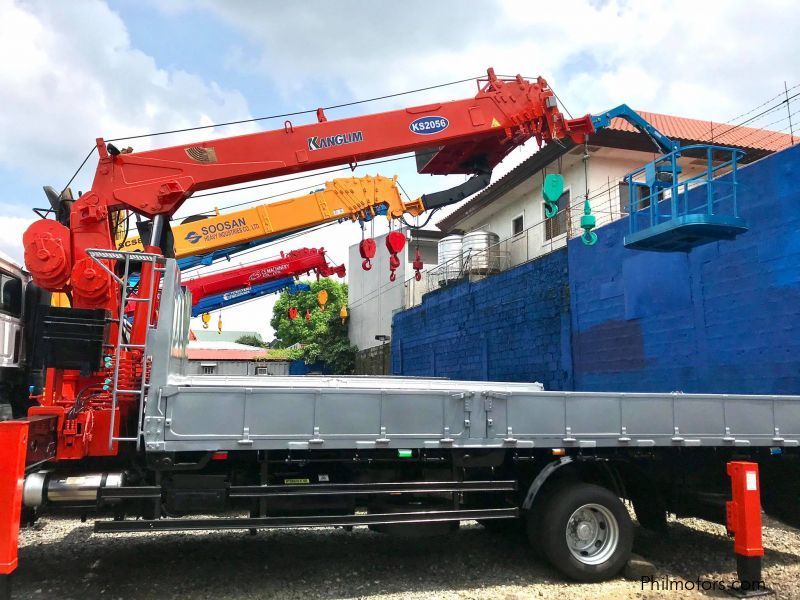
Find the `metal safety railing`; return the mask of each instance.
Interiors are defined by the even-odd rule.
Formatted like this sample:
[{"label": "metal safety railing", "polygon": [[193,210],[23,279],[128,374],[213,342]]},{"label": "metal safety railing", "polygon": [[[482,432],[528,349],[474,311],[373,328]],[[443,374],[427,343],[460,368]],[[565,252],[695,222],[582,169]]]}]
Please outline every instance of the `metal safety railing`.
[{"label": "metal safety railing", "polygon": [[[738,168],[744,152],[737,148],[700,144],[683,147],[676,151],[662,156],[625,176],[629,193],[628,204],[631,217],[629,223],[629,234],[635,234],[645,229],[655,227],[667,221],[690,215],[726,215],[738,218],[737,187]],[[698,174],[686,176],[678,162],[681,157],[695,156],[702,167]],[[703,191],[690,192],[703,186]]]},{"label": "metal safety railing", "polygon": [[[113,359],[113,375],[110,382],[112,402],[109,431],[109,450],[113,447],[114,442],[135,442],[139,451],[143,432],[143,423],[148,384],[147,372],[148,352],[148,340],[143,344],[134,344],[125,341],[126,309],[129,303],[146,303],[148,317],[147,330],[149,339],[149,332],[154,326],[152,319],[155,312],[154,306],[159,290],[157,274],[165,271],[166,258],[158,254],[139,252],[127,252],[97,249],[87,249],[86,253],[98,265],[120,286],[120,300],[118,318],[119,324]],[[138,399],[138,408],[137,429],[135,437],[114,436],[116,413],[121,396],[134,397]],[[149,279],[149,294],[145,297],[132,296],[130,281],[132,262],[153,264]],[[140,373],[137,389],[120,389],[120,368],[123,351],[140,351],[134,353],[138,358],[138,364],[128,365],[134,368],[134,373]],[[122,262],[123,266],[121,277],[103,261],[110,261]],[[137,285],[141,289],[141,279],[137,278]]]}]

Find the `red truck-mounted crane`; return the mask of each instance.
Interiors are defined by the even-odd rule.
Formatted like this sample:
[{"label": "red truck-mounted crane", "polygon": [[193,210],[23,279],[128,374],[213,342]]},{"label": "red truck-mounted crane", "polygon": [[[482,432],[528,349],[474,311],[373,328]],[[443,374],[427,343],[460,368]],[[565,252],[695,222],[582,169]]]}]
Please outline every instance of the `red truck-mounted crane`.
[{"label": "red truck-mounted crane", "polygon": [[[634,525],[620,498],[630,500],[643,527],[663,529],[667,513],[723,519],[726,482],[719,468],[732,458],[757,461],[772,492],[764,497],[764,511],[798,522],[797,452],[800,447],[800,396],[777,396],[549,391],[536,383],[449,380],[441,378],[191,376],[185,368],[190,306],[176,263],[161,250],[171,248],[166,220],[195,191],[414,150],[421,173],[473,175],[454,189],[423,196],[413,210],[434,209],[486,187],[491,169],[516,146],[534,137],[540,144],[563,138],[583,143],[595,129],[591,117],[566,120],[557,109],[555,96],[543,79],[499,78],[490,70],[473,98],[333,121],[318,110],[318,123],[298,127],[287,121],[280,130],[138,153],[118,150],[98,139],[100,160],[92,189],[73,203],[65,197],[55,220],[36,221],[24,234],[26,264],[38,286],[71,296],[72,307],[45,307],[35,319],[31,336],[47,373],[45,386],[25,420],[0,421],[0,594],[17,562],[17,535],[24,490],[25,512],[69,506],[114,517],[95,522],[95,532],[156,531],[367,525],[386,532],[421,526],[447,529],[463,520],[526,519],[526,534],[556,568],[573,580],[596,581],[618,574],[631,552]],[[151,241],[140,254],[115,250],[114,221],[121,209],[152,217]],[[136,304],[130,332],[122,323],[128,301]],[[128,277],[132,263],[142,265],[135,292]],[[752,559],[759,547],[744,548]]]},{"label": "red truck-mounted crane", "polygon": [[[16,542],[23,470],[46,462],[81,472],[90,467],[84,460],[105,457],[104,463],[141,464],[140,473],[152,472],[153,466],[138,449],[142,430],[140,425],[145,405],[153,409],[156,401],[143,401],[150,395],[151,377],[172,361],[146,351],[163,313],[189,315],[183,300],[170,292],[168,304],[159,306],[158,287],[167,272],[174,279],[174,266],[160,257],[170,252],[169,219],[188,198],[198,191],[339,165],[356,166],[360,161],[415,151],[419,173],[472,175],[456,188],[422,197],[422,210],[435,208],[474,193],[489,184],[491,170],[513,149],[534,138],[539,145],[564,138],[581,144],[594,130],[590,115],[568,120],[558,109],[555,94],[543,78],[499,77],[489,68],[474,97],[330,121],[320,108],[316,123],[297,125],[287,120],[280,129],[140,152],[117,148],[98,137],[96,143],[99,159],[92,187],[77,200],[64,198],[56,219],[37,220],[24,233],[25,262],[34,282],[46,291],[64,293],[70,300],[70,307],[46,307],[37,322],[40,361],[46,366],[45,387],[32,395],[27,421],[0,422],[0,446],[9,458],[0,464],[0,581],[16,567]],[[142,267],[135,295],[126,296],[129,254],[121,270],[115,243],[115,220],[122,209],[152,218],[149,242],[135,260]],[[180,332],[179,326],[171,333],[159,329],[157,339],[171,347],[158,349],[176,357],[185,341],[163,338]],[[131,330],[122,327],[120,306],[136,302]]]},{"label": "red truck-mounted crane", "polygon": [[[109,323],[102,335],[106,342],[104,357],[112,355],[119,326],[107,316],[119,313],[120,293],[112,273],[111,254],[102,267],[86,254],[87,249],[115,250],[113,212],[126,209],[152,218],[151,244],[144,251],[159,254],[171,245],[167,240],[168,219],[194,192],[250,181],[382,157],[409,151],[417,152],[418,172],[432,174],[468,174],[474,177],[450,191],[431,195],[426,209],[442,198],[469,194],[488,184],[490,170],[515,148],[533,138],[540,144],[567,137],[578,143],[594,131],[590,116],[567,120],[558,109],[554,93],[544,79],[501,78],[490,68],[475,97],[337,120],[328,120],[321,109],[317,111],[318,123],[297,126],[287,120],[281,129],[141,152],[121,151],[97,138],[99,160],[92,188],[71,204],[68,226],[49,218],[36,221],[24,232],[25,261],[35,283],[48,291],[69,293],[72,307],[52,310],[67,319],[74,317]],[[51,359],[44,389],[32,414],[58,416],[59,439],[56,457],[61,460],[118,454],[118,445],[97,442],[131,419],[138,402],[131,398],[111,411],[108,382],[113,363],[76,363],[72,359],[59,362]],[[157,311],[152,302],[137,303],[130,333],[120,353],[120,367],[131,390],[148,372],[142,349]],[[160,274],[151,262],[143,262],[137,295],[144,300],[159,283]]]},{"label": "red truck-mounted crane", "polygon": [[182,279],[181,284],[191,292],[193,306],[205,297],[229,291],[265,283],[277,279],[307,274],[314,271],[318,277],[329,277],[335,275],[341,278],[345,276],[345,265],[332,265],[328,263],[324,249],[301,248],[284,254],[279,258],[192,278]]}]

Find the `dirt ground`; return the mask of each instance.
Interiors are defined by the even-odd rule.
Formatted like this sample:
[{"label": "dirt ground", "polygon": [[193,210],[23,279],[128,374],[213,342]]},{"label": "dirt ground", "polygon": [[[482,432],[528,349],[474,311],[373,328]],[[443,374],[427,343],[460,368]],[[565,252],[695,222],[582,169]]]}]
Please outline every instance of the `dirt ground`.
[{"label": "dirt ground", "polygon": [[[93,534],[91,522],[59,518],[42,519],[21,534],[20,566],[14,578],[14,598],[88,600],[93,598],[159,600],[208,599],[220,600],[273,598],[288,599],[329,598],[402,599],[491,599],[512,600],[548,598],[589,599],[731,597],[718,590],[709,592],[686,591],[691,581],[721,582],[728,585],[735,580],[732,541],[720,526],[692,519],[670,521],[668,538],[638,529],[634,551],[656,564],[659,589],[621,578],[599,584],[576,584],[565,581],[550,565],[537,561],[523,536],[495,534],[474,523],[465,523],[457,533],[446,537],[422,539],[397,538],[359,528],[349,532],[340,529],[260,531],[253,537],[247,531],[203,533]],[[766,552],[764,578],[779,598],[800,598],[800,532],[767,519],[764,532]]]}]

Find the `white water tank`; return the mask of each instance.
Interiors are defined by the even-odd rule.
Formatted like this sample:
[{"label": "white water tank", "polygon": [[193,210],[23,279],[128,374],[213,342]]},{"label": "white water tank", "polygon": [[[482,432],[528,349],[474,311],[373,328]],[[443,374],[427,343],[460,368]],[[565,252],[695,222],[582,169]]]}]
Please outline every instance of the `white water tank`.
[{"label": "white water tank", "polygon": [[444,282],[458,278],[461,272],[462,266],[461,251],[462,253],[462,240],[463,236],[459,234],[451,234],[441,239],[438,243],[438,264],[437,271],[439,275],[439,279]]},{"label": "white water tank", "polygon": [[500,271],[500,263],[498,249],[498,245],[500,240],[498,235],[494,233],[481,230],[477,230],[464,235],[462,239],[461,251],[464,268],[471,273],[491,273]]}]

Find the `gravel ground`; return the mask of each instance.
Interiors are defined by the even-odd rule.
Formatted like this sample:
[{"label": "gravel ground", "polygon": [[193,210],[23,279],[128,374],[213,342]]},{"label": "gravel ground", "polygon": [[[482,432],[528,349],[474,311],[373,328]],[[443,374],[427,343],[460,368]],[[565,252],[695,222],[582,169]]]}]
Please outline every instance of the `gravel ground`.
[{"label": "gravel ground", "polygon": [[[14,598],[107,599],[301,599],[317,598],[420,599],[489,599],[512,600],[568,597],[572,600],[602,597],[610,599],[672,597],[730,597],[721,592],[708,593],[642,590],[641,582],[621,579],[590,585],[566,583],[552,567],[534,559],[522,535],[499,535],[472,523],[462,525],[458,533],[445,537],[421,539],[398,538],[357,528],[350,533],[340,529],[260,531],[255,537],[243,532],[128,534],[123,535],[93,534],[91,524],[72,519],[46,518],[21,533],[20,566],[14,578]],[[715,580],[729,583],[735,579],[731,540],[725,536],[724,527],[693,519],[671,520],[668,539],[642,530],[637,531],[635,551],[657,565],[657,578],[673,581]],[[800,598],[800,532],[768,519],[763,533],[766,549],[764,579],[780,598]]]}]

